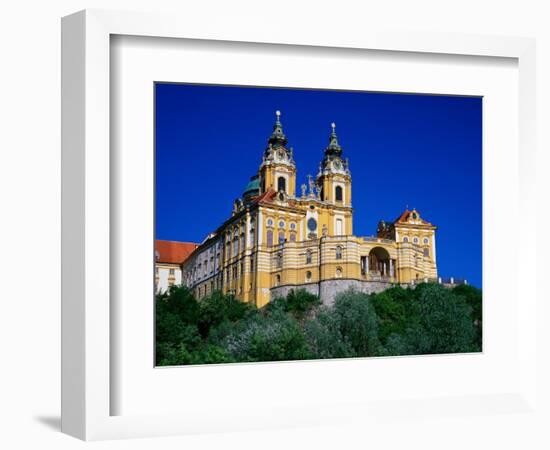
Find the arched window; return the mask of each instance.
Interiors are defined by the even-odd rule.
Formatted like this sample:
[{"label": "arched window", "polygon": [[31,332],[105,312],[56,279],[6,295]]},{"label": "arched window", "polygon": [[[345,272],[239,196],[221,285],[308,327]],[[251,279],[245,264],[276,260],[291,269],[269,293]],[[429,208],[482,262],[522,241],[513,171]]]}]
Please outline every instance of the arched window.
[{"label": "arched window", "polygon": [[335,200],[339,202],[343,201],[343,191],[341,186],[336,186],[335,191]]},{"label": "arched window", "polygon": [[424,244],[428,244],[429,242],[428,238],[424,238],[423,241]]},{"label": "arched window", "polygon": [[336,249],[336,259],[342,259],[342,248],[341,246],[337,246]]},{"label": "arched window", "polygon": [[409,241],[408,237],[405,236],[403,239],[404,244],[405,243],[408,243]]},{"label": "arched window", "polygon": [[307,282],[311,281],[312,275],[311,271],[307,271],[306,274],[306,281],[309,281]]},{"label": "arched window", "polygon": [[278,234],[278,240],[279,244],[281,244],[285,242],[285,233],[282,231],[281,230]]},{"label": "arched window", "polygon": [[306,253],[306,264],[311,264],[312,262],[312,252],[311,250],[307,250]]},{"label": "arched window", "polygon": [[292,242],[296,242],[296,233],[292,232],[291,234],[290,232],[290,241]]},{"label": "arched window", "polygon": [[277,190],[280,191],[286,192],[286,180],[284,177],[280,176],[277,181]]},{"label": "arched window", "polygon": [[413,242],[416,244],[418,244],[419,240],[417,237],[414,237]]},{"label": "arched window", "polygon": [[273,246],[273,232],[272,230],[268,230],[267,233],[267,246],[269,247]]},{"label": "arched window", "polygon": [[341,278],[343,272],[341,267],[337,267],[336,270],[335,274],[337,278]]},{"label": "arched window", "polygon": [[423,252],[424,256],[425,257],[429,257],[429,250],[428,248],[424,248]]},{"label": "arched window", "polygon": [[281,279],[280,275],[278,273],[275,278],[275,286],[279,286]]}]

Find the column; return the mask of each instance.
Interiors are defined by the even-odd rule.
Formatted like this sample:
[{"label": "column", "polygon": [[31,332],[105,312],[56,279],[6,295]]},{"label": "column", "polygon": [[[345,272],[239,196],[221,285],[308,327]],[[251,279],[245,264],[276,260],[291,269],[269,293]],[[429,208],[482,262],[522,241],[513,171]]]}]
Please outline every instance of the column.
[{"label": "column", "polygon": [[390,276],[393,277],[394,277],[394,268],[393,259],[391,259],[389,260],[390,268]]}]

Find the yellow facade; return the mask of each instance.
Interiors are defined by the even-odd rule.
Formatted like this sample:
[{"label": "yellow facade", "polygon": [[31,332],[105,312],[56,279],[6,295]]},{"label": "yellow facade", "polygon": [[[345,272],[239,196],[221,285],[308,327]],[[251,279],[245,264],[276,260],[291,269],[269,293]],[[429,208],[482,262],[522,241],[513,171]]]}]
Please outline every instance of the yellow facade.
[{"label": "yellow facade", "polygon": [[301,185],[300,192],[296,193],[296,170],[292,149],[288,147],[278,114],[257,175],[252,178],[241,198],[235,201],[232,216],[204,241],[182,265],[183,283],[193,289],[199,299],[215,290],[233,294],[243,301],[252,302],[261,307],[286,288],[303,287],[320,294],[326,290],[332,292],[347,286],[369,290],[371,286],[378,289],[397,284],[405,284],[437,278],[435,239],[435,227],[423,219],[416,210],[407,210],[394,222],[379,222],[377,236],[357,237],[353,233],[352,179],[348,161],[342,158],[342,148],[339,144],[334,125],[316,178],[308,177],[308,183]]}]

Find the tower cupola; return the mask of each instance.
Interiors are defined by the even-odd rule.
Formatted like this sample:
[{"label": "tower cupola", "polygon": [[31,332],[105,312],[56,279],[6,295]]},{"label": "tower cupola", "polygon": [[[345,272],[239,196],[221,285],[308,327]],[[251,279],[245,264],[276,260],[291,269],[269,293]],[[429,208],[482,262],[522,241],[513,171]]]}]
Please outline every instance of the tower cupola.
[{"label": "tower cupola", "polygon": [[341,206],[347,207],[351,207],[351,175],[348,160],[342,159],[343,148],[339,143],[336,131],[336,125],[333,121],[331,125],[331,132],[329,138],[329,144],[324,150],[324,156],[320,164],[319,171],[316,182],[321,191],[320,196],[322,201],[324,201]]},{"label": "tower cupola", "polygon": [[324,151],[326,156],[336,156],[341,157],[343,149],[338,142],[338,138],[336,132],[336,125],[333,121],[331,124],[332,131],[329,138],[329,144]]},{"label": "tower cupola", "polygon": [[288,142],[283,130],[282,124],[280,120],[281,112],[277,110],[276,113],[276,120],[273,126],[273,131],[268,141],[268,144],[275,148],[280,147],[285,147]]},{"label": "tower cupola", "polygon": [[293,149],[287,147],[288,141],[284,133],[282,124],[280,119],[281,115],[281,111],[276,111],[276,119],[274,124],[272,133],[268,140],[268,145],[265,150],[259,170],[260,189],[260,193],[263,193],[270,189],[277,191],[282,191],[291,197],[295,195],[295,184],[296,168],[293,156]]},{"label": "tower cupola", "polygon": [[320,165],[320,172],[318,176],[328,173],[339,173],[350,176],[348,160],[344,160],[342,157],[343,149],[339,143],[336,131],[336,125],[333,121],[331,125],[332,130],[329,139],[329,143],[324,152],[324,157]]}]

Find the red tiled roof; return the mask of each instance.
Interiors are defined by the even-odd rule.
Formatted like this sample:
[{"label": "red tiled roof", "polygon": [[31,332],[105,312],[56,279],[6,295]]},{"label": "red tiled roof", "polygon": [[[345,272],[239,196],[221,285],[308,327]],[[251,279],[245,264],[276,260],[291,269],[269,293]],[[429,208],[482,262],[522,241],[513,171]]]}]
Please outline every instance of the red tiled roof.
[{"label": "red tiled roof", "polygon": [[402,222],[406,222],[411,212],[407,208],[396,220],[395,222],[397,223]]},{"label": "red tiled roof", "polygon": [[[396,220],[394,223],[406,223],[408,220],[410,215],[413,211],[406,209]],[[423,219],[418,215],[418,220],[422,223],[420,224],[427,225],[431,226],[433,225],[429,222]]]},{"label": "red tiled roof", "polygon": [[156,240],[155,245],[155,254],[157,262],[179,264],[183,263],[199,244],[187,242]]},{"label": "red tiled roof", "polygon": [[260,195],[254,198],[253,201],[254,203],[267,202],[272,202],[272,201],[275,197],[277,193],[276,191],[271,188],[270,187],[267,191]]}]

